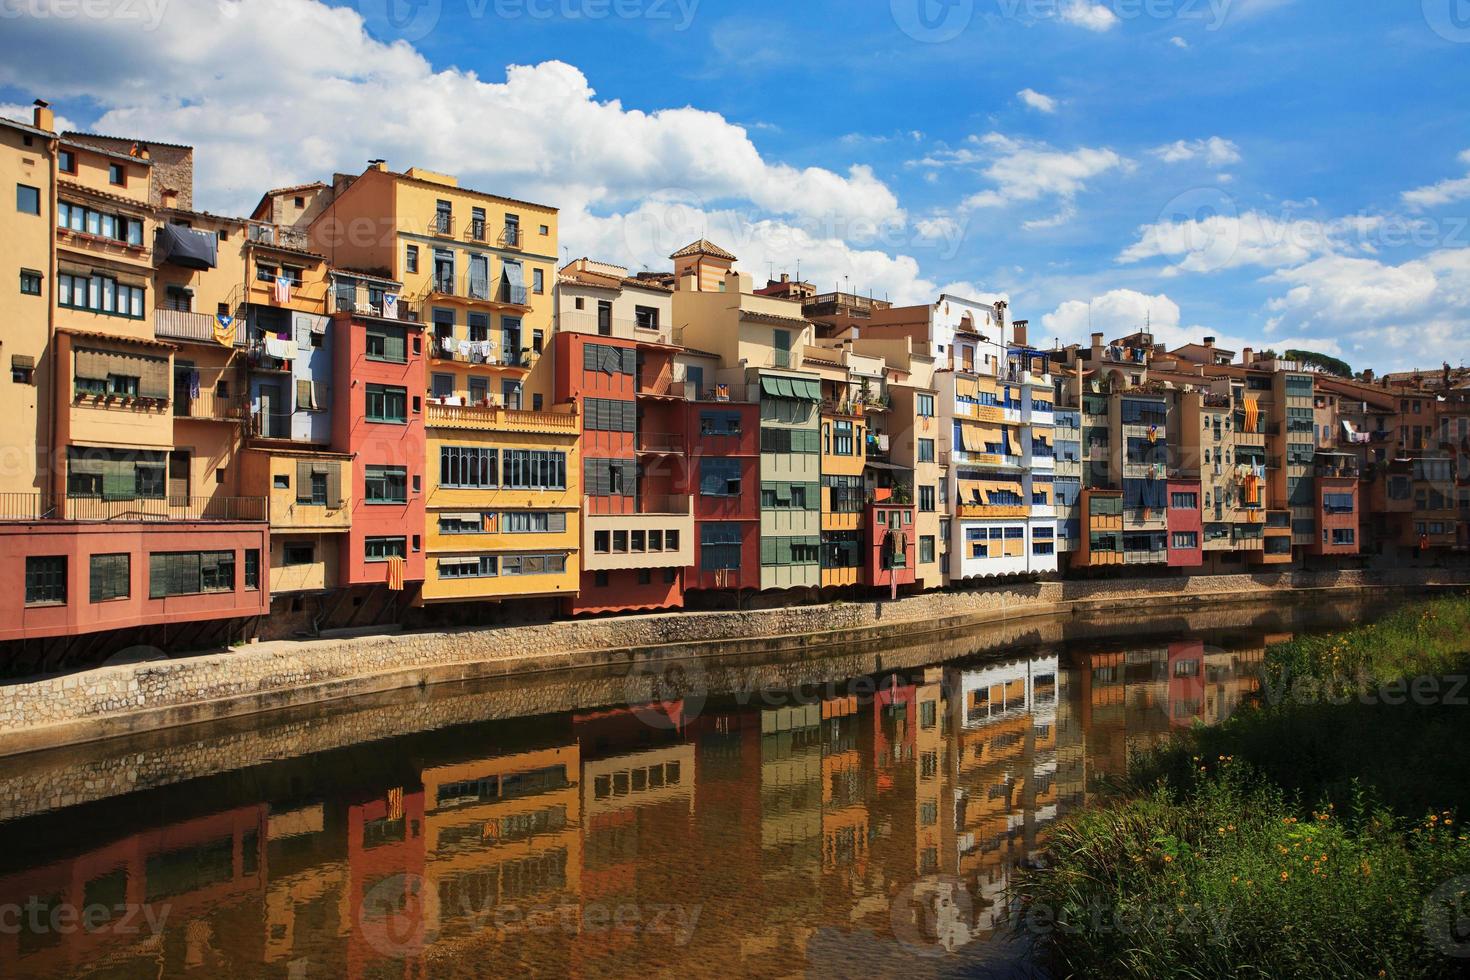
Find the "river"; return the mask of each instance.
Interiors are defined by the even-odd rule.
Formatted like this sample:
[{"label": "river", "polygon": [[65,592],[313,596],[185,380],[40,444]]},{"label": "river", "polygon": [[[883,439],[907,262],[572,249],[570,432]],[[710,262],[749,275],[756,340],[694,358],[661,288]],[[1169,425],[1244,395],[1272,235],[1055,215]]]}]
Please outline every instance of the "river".
[{"label": "river", "polygon": [[1217,723],[1254,692],[1265,645],[1293,634],[1371,618],[1382,605],[1314,599],[1310,603],[1234,606],[1152,620],[1137,610],[953,632],[904,646],[852,647],[684,664],[676,670],[587,672],[415,691],[16,757],[0,764],[0,976],[175,977],[707,976],[1025,975],[1028,956],[999,926],[1012,870],[1039,855],[1054,821],[1094,799],[1105,780],[1126,774],[1130,755],[1192,725]]}]

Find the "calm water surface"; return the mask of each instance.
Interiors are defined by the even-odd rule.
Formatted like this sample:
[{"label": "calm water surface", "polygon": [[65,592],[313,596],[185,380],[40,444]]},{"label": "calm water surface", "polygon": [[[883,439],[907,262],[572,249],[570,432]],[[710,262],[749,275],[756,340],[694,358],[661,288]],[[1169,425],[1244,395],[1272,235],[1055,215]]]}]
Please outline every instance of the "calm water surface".
[{"label": "calm water surface", "polygon": [[[296,720],[254,719],[244,725],[5,762],[11,819],[0,826],[0,976],[173,977],[709,976],[1025,975],[1026,954],[997,928],[1011,871],[1040,852],[1052,823],[1094,798],[1101,780],[1125,774],[1130,754],[1195,723],[1216,723],[1253,692],[1265,645],[1295,631],[1338,625],[1374,610],[1343,604],[1215,615],[1204,628],[1188,618],[1143,628],[1122,621],[1058,641],[966,648],[964,638],[933,644],[933,654],[864,649],[793,676],[780,665],[744,673],[691,668],[684,696],[629,706],[606,694],[633,687],[558,679],[544,693],[575,707],[527,718],[490,718],[526,690],[339,705]],[[116,779],[150,788],[111,794]]]}]

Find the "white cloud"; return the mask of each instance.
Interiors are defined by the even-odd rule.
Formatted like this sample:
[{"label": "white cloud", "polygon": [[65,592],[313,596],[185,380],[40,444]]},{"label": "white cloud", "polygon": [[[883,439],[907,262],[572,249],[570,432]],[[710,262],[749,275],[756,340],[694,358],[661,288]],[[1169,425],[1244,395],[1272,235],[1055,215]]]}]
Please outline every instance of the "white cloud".
[{"label": "white cloud", "polygon": [[[34,122],[34,106],[15,103],[0,103],[0,117],[30,125]],[[55,118],[55,131],[75,130],[76,126],[70,119],[58,114]]]},{"label": "white cloud", "polygon": [[1066,0],[1060,11],[1061,19],[1065,22],[1095,32],[1107,32],[1119,24],[1119,18],[1109,7],[1091,0]]},{"label": "white cloud", "polygon": [[1170,38],[1169,43],[1173,46],[1182,50],[1188,50],[1190,46],[1189,42],[1184,38],[1180,36],[1174,36]]},{"label": "white cloud", "polygon": [[971,136],[960,149],[939,151],[917,162],[918,166],[937,168],[956,166],[974,167],[997,186],[974,193],[963,201],[964,209],[991,208],[1046,199],[1059,201],[1062,211],[1069,218],[1074,198],[1086,189],[1088,180],[1114,170],[1127,170],[1134,164],[1111,149],[1083,147],[1069,152],[1059,151],[1042,142],[1017,140],[997,133]]},{"label": "white cloud", "polygon": [[1120,253],[1116,260],[1123,265],[1160,257],[1177,260],[1163,271],[1166,276],[1184,272],[1205,273],[1246,266],[1274,268],[1299,265],[1319,255],[1362,248],[1383,219],[1367,216],[1326,221],[1269,216],[1253,210],[1241,214],[1213,213],[1181,220],[1177,218],[1140,227],[1138,240]]},{"label": "white cloud", "polygon": [[1217,168],[1241,162],[1242,158],[1238,146],[1232,141],[1215,136],[1191,141],[1181,140],[1149,150],[1150,154],[1169,164],[1198,160],[1203,161],[1206,166]]},{"label": "white cloud", "polygon": [[[1463,178],[1449,179],[1427,186],[1404,192],[1401,196],[1404,204],[1416,210],[1423,210],[1456,202],[1470,198],[1470,174]],[[1470,149],[1460,153],[1458,160],[1470,166]]]},{"label": "white cloud", "polygon": [[1017,93],[1017,97],[1028,107],[1045,114],[1052,114],[1056,112],[1059,102],[1053,97],[1038,92],[1030,88],[1025,88]]},{"label": "white cloud", "polygon": [[304,0],[257,0],[240,4],[171,3],[154,31],[120,18],[16,18],[6,20],[6,57],[0,64],[0,83],[56,96],[92,99],[104,109],[95,130],[196,145],[196,200],[212,209],[241,211],[268,186],[326,177],[334,170],[358,172],[368,158],[385,157],[395,168],[416,165],[458,174],[465,185],[570,208],[628,206],[664,188],[684,188],[710,201],[745,201],[772,214],[821,219],[835,226],[862,221],[901,222],[905,217],[892,190],[866,166],[797,168],[764,158],[742,127],[713,112],[678,106],[645,111],[600,98],[579,68],[557,61],[508,67],[503,81],[484,81],[475,72],[453,67],[437,70],[407,42],[382,43],[369,35],[357,10]]}]

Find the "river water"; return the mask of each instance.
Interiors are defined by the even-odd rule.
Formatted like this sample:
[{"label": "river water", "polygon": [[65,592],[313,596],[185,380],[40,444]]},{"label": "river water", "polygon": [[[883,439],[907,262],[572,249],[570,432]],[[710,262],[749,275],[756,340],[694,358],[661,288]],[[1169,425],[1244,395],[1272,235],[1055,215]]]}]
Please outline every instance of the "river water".
[{"label": "river water", "polygon": [[0,976],[177,977],[712,976],[1027,975],[1027,951],[998,927],[1010,874],[1040,854],[1054,821],[1094,799],[1106,780],[1126,774],[1130,755],[1195,724],[1215,724],[1255,691],[1265,645],[1293,634],[1371,618],[1381,607],[1347,600],[1146,617],[1136,610],[936,634],[878,647],[828,647],[638,672],[609,671],[415,691],[3,760],[0,773]]}]

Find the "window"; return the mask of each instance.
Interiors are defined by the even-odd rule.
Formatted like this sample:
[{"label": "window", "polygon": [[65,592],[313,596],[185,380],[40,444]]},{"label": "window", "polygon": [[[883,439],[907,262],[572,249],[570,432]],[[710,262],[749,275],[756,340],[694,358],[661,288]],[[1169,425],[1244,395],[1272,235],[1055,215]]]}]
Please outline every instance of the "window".
[{"label": "window", "polygon": [[505,449],[502,455],[503,467],[502,478],[505,488],[520,489],[565,490],[566,486],[566,453],[557,451],[527,450],[517,450]]},{"label": "window", "polygon": [[130,596],[130,555],[125,553],[92,555],[90,559],[90,601],[96,603]]},{"label": "window", "polygon": [[364,562],[385,562],[394,557],[406,558],[406,539],[401,536],[385,536],[383,537],[368,537],[364,539]]},{"label": "window", "polygon": [[700,569],[706,571],[719,571],[738,570],[741,566],[741,525],[737,523],[724,523],[702,522],[700,526]]},{"label": "window", "polygon": [[703,411],[700,416],[700,435],[705,436],[717,435],[722,436],[737,436],[741,434],[742,428],[741,415],[737,412]]},{"label": "window", "polygon": [[498,485],[498,450],[493,448],[441,446],[441,459],[440,486],[448,488],[492,488]]},{"label": "window", "polygon": [[234,591],[235,556],[233,551],[151,553],[150,558],[150,598],[164,598],[169,596]]},{"label": "window", "polygon": [[366,387],[366,418],[371,422],[406,423],[407,393],[405,388],[369,383]]},{"label": "window", "polygon": [[407,503],[407,467],[383,465],[367,465],[364,469],[364,495],[365,503]]},{"label": "window", "polygon": [[536,268],[532,270],[532,289],[534,293],[539,294],[544,293],[544,270],[540,268]]},{"label": "window", "polygon": [[664,532],[664,545],[666,550],[671,551],[677,551],[679,548],[680,535],[678,530],[671,529]]},{"label": "window", "polygon": [[549,234],[549,226],[544,224],[539,225],[539,235],[545,236]]},{"label": "window", "polygon": [[61,149],[58,154],[58,168],[62,173],[73,174],[77,174],[77,164],[75,151],[67,149]]},{"label": "window", "polygon": [[1336,528],[1332,530],[1332,544],[1340,546],[1353,545],[1355,542],[1355,530],[1350,528]]},{"label": "window", "polygon": [[144,318],[145,291],[143,286],[119,283],[116,279],[98,274],[90,275],[61,274],[57,276],[57,301],[59,306],[138,319]]},{"label": "window", "polygon": [[1324,511],[1329,514],[1349,514],[1354,512],[1354,495],[1350,493],[1328,493],[1323,495],[1323,503]]},{"label": "window", "polygon": [[918,462],[935,462],[935,440],[922,438],[917,440],[917,458]]},{"label": "window", "polygon": [[371,320],[366,327],[366,357],[371,360],[385,361],[396,363],[407,363],[406,344],[406,327]]},{"label": "window", "polygon": [[109,164],[109,182],[114,185],[121,186],[126,186],[126,170],[124,165],[119,163]]},{"label": "window", "polygon": [[314,564],[316,560],[314,543],[310,541],[287,541],[283,546],[283,565],[290,567]]},{"label": "window", "polygon": [[838,420],[833,423],[833,436],[829,454],[843,456],[854,456],[854,427],[852,422],[847,420]]},{"label": "window", "polygon": [[26,561],[26,589],[25,604],[30,605],[41,605],[64,604],[66,600],[66,566],[67,560],[65,556],[27,556]]},{"label": "window", "polygon": [[928,513],[936,511],[936,487],[928,485],[923,485],[918,488],[919,492],[919,499],[918,508],[920,512]]},{"label": "window", "polygon": [[610,552],[610,536],[608,531],[604,530],[594,531],[594,553],[601,554],[606,554]]},{"label": "window", "polygon": [[42,276],[40,272],[23,269],[20,273],[19,285],[21,294],[40,296],[42,291]]},{"label": "window", "polygon": [[584,460],[584,491],[587,495],[600,497],[633,495],[636,481],[636,465],[633,460],[625,459],[620,460],[591,458]]},{"label": "window", "polygon": [[1053,542],[1032,542],[1032,554],[1035,556],[1046,556],[1055,554],[1055,547]]},{"label": "window", "polygon": [[862,560],[862,546],[860,533],[852,531],[826,532],[822,537],[821,561],[824,568],[853,568],[860,567]]},{"label": "window", "polygon": [[659,326],[659,311],[657,307],[635,306],[635,324],[638,328],[646,330],[657,330]]},{"label": "window", "polygon": [[16,207],[19,212],[36,215],[40,215],[40,193],[38,188],[22,184],[17,184]]},{"label": "window", "polygon": [[500,529],[502,533],[560,533],[566,531],[566,514],[559,512],[508,512],[501,515]]},{"label": "window", "polygon": [[920,536],[918,544],[918,561],[921,563],[931,563],[935,561],[935,537],[926,535]]},{"label": "window", "polygon": [[1170,547],[1177,550],[1191,550],[1198,547],[1198,533],[1193,531],[1188,531],[1184,532],[1173,532],[1171,536],[1171,542]]},{"label": "window", "polygon": [[494,577],[498,575],[498,557],[491,555],[484,555],[476,557],[441,558],[438,562],[439,578],[479,578]]},{"label": "window", "polygon": [[162,499],[165,495],[165,461],[162,453],[91,449],[72,447],[68,449],[67,492],[69,497],[90,497],[111,500]]},{"label": "window", "polygon": [[589,431],[625,432],[630,433],[635,432],[637,414],[635,402],[631,400],[620,400],[593,398],[586,398],[584,402],[584,428]]},{"label": "window", "polygon": [[1180,510],[1198,510],[1198,494],[1191,492],[1173,492],[1170,496],[1170,508]]},{"label": "window", "polygon": [[246,549],[244,553],[244,589],[254,592],[260,588],[260,551],[256,549]]},{"label": "window", "polygon": [[930,418],[934,417],[935,413],[935,399],[932,394],[918,393],[916,396],[916,414],[921,417]]}]

